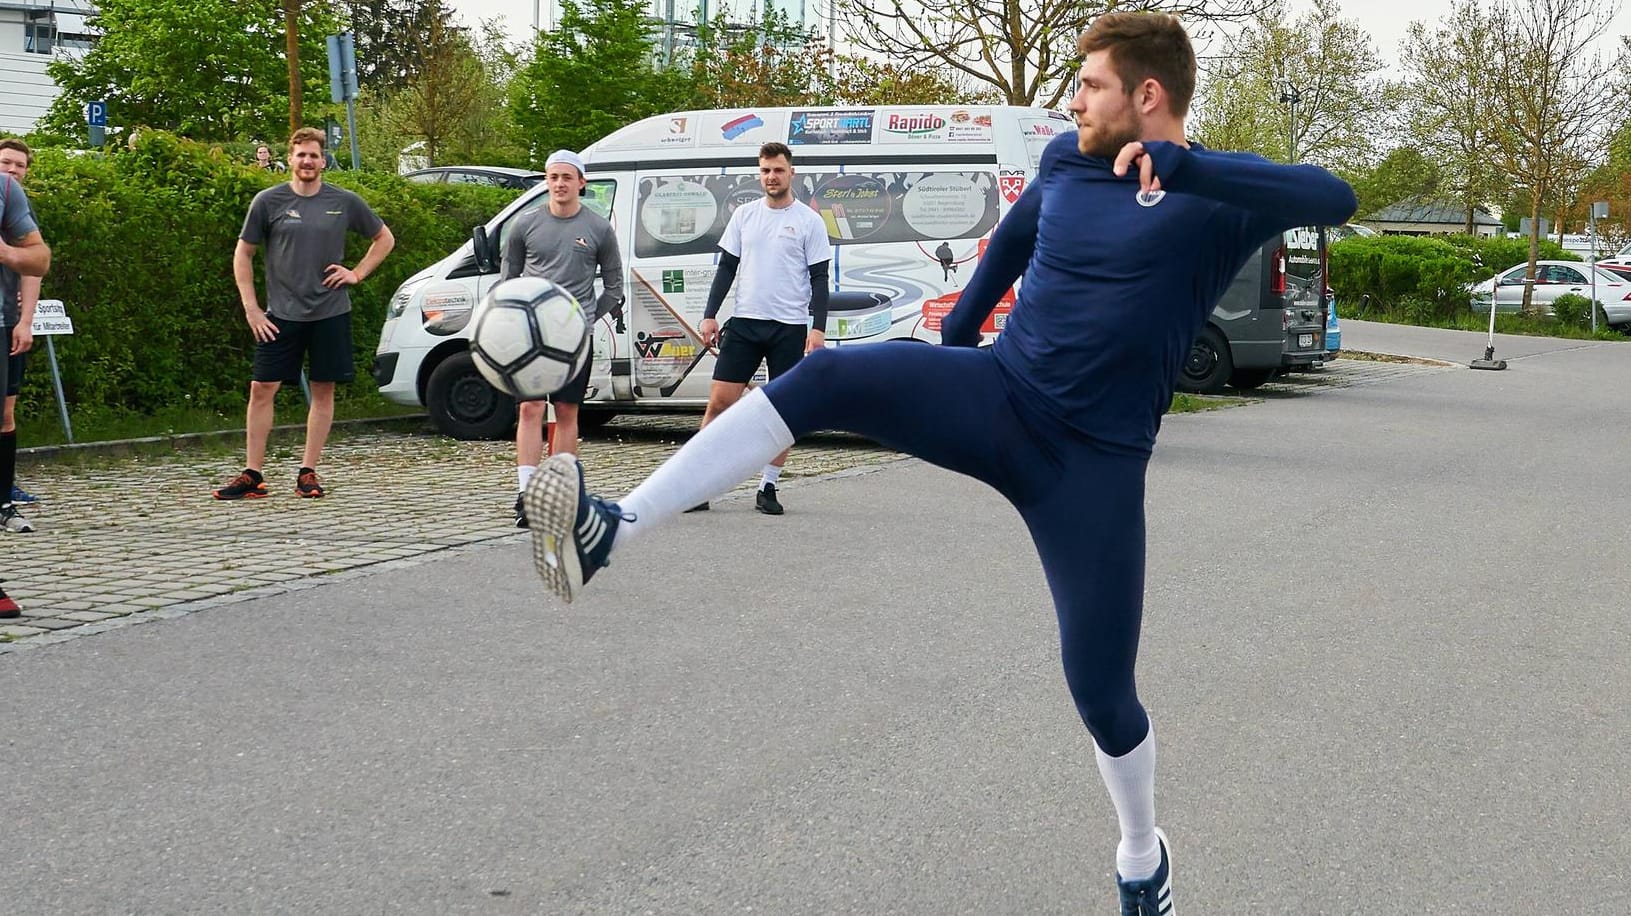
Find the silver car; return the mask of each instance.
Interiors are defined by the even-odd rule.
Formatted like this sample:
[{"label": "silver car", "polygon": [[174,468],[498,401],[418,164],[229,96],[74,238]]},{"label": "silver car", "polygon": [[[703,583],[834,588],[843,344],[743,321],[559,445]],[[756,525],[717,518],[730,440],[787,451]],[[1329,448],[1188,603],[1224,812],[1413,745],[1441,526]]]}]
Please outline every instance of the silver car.
[{"label": "silver car", "polygon": [[[1552,313],[1551,304],[1561,295],[1574,294],[1590,299],[1593,295],[1592,268],[1583,262],[1543,260],[1537,262],[1532,304],[1548,315]],[[1520,264],[1470,287],[1470,305],[1475,314],[1489,310],[1493,289],[1498,313],[1515,313],[1521,310],[1527,264]],[[1611,325],[1631,325],[1631,279],[1600,267],[1595,269],[1596,279],[1595,295]]]}]

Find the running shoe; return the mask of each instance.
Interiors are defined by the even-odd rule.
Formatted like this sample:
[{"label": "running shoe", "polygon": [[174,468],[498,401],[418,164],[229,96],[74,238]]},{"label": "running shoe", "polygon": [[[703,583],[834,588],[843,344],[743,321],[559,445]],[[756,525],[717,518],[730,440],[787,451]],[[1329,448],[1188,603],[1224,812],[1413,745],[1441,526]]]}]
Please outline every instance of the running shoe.
[{"label": "running shoe", "polygon": [[213,491],[214,499],[221,500],[257,499],[267,497],[269,493],[261,474],[251,469],[245,469],[224,487]]},{"label": "running shoe", "polygon": [[764,514],[775,516],[783,514],[784,510],[777,497],[777,490],[774,484],[767,483],[756,493],[755,502],[755,509]]},{"label": "running shoe", "polygon": [[546,460],[531,479],[523,495],[524,507],[532,535],[534,567],[549,589],[569,603],[598,570],[607,566],[617,526],[624,520],[633,521],[616,504],[588,494],[584,485],[581,465],[574,454],[562,453]]},{"label": "running shoe", "polygon": [[1121,916],[1173,916],[1174,912],[1171,894],[1171,867],[1170,844],[1164,832],[1157,827],[1156,833],[1161,853],[1161,862],[1155,874],[1144,880],[1124,881],[1118,873],[1117,878]]},{"label": "running shoe", "polygon": [[28,504],[30,505],[38,503],[38,498],[24,490],[18,485],[14,484],[11,489],[10,497],[10,501],[15,504]]},{"label": "running shoe", "polygon": [[0,504],[0,530],[15,533],[27,533],[35,530],[31,523],[19,513],[13,503]]},{"label": "running shoe", "polygon": [[529,527],[529,523],[527,519],[523,503],[523,497],[518,493],[514,505],[514,525],[516,528],[525,529]]},{"label": "running shoe", "polygon": [[687,514],[690,513],[706,511],[710,511],[710,502],[705,501],[683,511]]},{"label": "running shoe", "polygon": [[21,613],[18,604],[6,594],[3,588],[0,588],[0,619],[10,619],[19,617]]},{"label": "running shoe", "polygon": [[297,496],[304,498],[321,498],[326,494],[314,469],[307,468],[301,468],[298,473],[295,491]]}]

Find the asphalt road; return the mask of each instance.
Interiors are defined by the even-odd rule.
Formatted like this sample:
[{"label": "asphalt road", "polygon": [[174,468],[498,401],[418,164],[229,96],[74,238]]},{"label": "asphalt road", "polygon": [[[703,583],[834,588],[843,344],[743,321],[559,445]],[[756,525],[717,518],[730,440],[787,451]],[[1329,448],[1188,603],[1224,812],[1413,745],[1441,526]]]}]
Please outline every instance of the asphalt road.
[{"label": "asphalt road", "polygon": [[[769,520],[735,498],[631,546],[569,610],[544,600],[514,539],[276,596],[0,656],[1,908],[8,913],[1113,914],[1114,817],[1058,671],[1056,632],[1037,564],[1012,511],[977,485],[916,462],[784,488],[789,515]],[[1631,504],[1623,479],[1631,344],[1537,343],[1505,373],[1449,371],[1168,419],[1150,474],[1148,597],[1139,683],[1158,729],[1160,819],[1175,841],[1175,896],[1184,914],[1621,914],[1631,912],[1631,613],[1631,576],[1619,550]],[[1482,353],[1479,335],[1403,330],[1346,322],[1345,346],[1461,359]]]}]

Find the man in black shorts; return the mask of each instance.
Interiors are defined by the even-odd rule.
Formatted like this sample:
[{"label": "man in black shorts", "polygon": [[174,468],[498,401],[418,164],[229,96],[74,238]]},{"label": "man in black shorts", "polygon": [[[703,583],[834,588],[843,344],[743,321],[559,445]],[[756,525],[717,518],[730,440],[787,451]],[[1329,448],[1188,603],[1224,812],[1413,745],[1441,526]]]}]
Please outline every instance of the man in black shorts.
[{"label": "man in black shorts", "polygon": [[[771,380],[790,370],[805,354],[823,347],[832,253],[824,220],[811,208],[799,203],[791,191],[794,175],[791,150],[784,143],[764,143],[759,152],[759,178],[766,195],[735,210],[720,241],[720,259],[699,331],[704,346],[719,346],[703,427],[739,399],[761,362],[766,362]],[[784,513],[775,488],[788,453],[784,451],[765,466],[756,499],[757,510],[773,516]],[[733,282],[740,279],[732,316],[721,331],[716,317]],[[708,509],[708,503],[700,503],[692,511]]]},{"label": "man in black shorts", "polygon": [[[325,163],[323,131],[302,127],[289,140],[292,179],[258,193],[251,204],[233,257],[234,274],[247,321],[257,341],[246,424],[247,458],[245,469],[212,495],[219,500],[234,500],[269,496],[261,471],[274,415],[274,398],[282,382],[298,382],[305,356],[310,355],[307,435],[295,490],[299,497],[314,498],[325,495],[316,470],[332,422],[335,385],[355,378],[348,289],[371,274],[395,246],[393,234],[357,194],[322,182]],[[354,269],[342,265],[347,231],[369,237],[373,243]],[[265,244],[267,309],[258,305],[253,273],[254,252]]]}]

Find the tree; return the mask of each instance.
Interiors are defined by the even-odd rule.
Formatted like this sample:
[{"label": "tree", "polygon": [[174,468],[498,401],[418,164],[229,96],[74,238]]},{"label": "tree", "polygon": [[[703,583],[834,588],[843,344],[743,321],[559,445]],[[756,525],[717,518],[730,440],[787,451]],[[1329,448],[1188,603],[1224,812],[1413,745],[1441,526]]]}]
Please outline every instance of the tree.
[{"label": "tree", "polygon": [[302,83],[300,71],[300,26],[301,0],[284,0],[285,37],[289,95],[289,131],[291,136],[300,128],[302,121]]},{"label": "tree", "polygon": [[654,58],[656,25],[646,14],[650,5],[644,0],[562,0],[562,14],[558,30],[537,34],[532,60],[520,68],[510,83],[509,108],[517,129],[528,139],[530,159],[540,166],[551,150],[558,148],[580,149],[623,125],[678,107],[672,103],[687,96],[683,70],[657,71]]},{"label": "tree", "polygon": [[792,23],[787,14],[767,5],[761,18],[757,13],[746,22],[731,22],[723,12],[696,28],[691,48],[677,51],[667,70],[671,73],[689,72],[688,81],[695,90],[675,107],[724,108],[783,105],[831,105],[833,57],[819,37]]},{"label": "tree", "polygon": [[425,67],[425,36],[438,29],[444,36],[454,31],[454,13],[443,0],[340,0],[344,3],[355,42],[359,88],[388,94],[411,84]]},{"label": "tree", "polygon": [[1248,19],[1267,7],[1273,0],[1128,0],[945,0],[929,5],[917,0],[833,0],[833,13],[845,38],[862,51],[885,59],[907,72],[954,72],[969,78],[983,92],[986,88],[1007,104],[1055,106],[1062,100],[1077,65],[1076,40],[1093,19],[1107,10],[1157,10],[1182,15],[1187,25],[1202,32],[1218,23]]},{"label": "tree", "polygon": [[[91,100],[106,100],[112,123],[123,126],[141,125],[170,130],[196,139],[221,140],[280,136],[289,100],[284,10],[281,0],[100,0],[92,25],[103,33],[97,43],[79,58],[61,57],[46,65],[48,73],[62,89],[41,127],[69,136],[83,135],[83,106]],[[324,37],[337,24],[324,4],[307,4],[300,15],[301,82],[314,91],[326,81]]]},{"label": "tree", "polygon": [[1413,146],[1406,145],[1393,149],[1374,167],[1349,177],[1359,201],[1358,213],[1362,216],[1372,215],[1389,206],[1410,199],[1432,199],[1438,194],[1443,182],[1442,171],[1437,161]]},{"label": "tree", "polygon": [[834,104],[866,106],[901,105],[977,104],[992,102],[990,95],[963,85],[942,71],[914,70],[867,58],[840,55],[836,61],[832,90]]},{"label": "tree", "polygon": [[[1557,195],[1578,186],[1602,142],[1600,100],[1615,97],[1610,86],[1628,66],[1624,49],[1612,72],[1604,67],[1600,55],[1590,50],[1607,28],[1615,9],[1599,0],[1527,0],[1517,3],[1502,0],[1492,13],[1494,20],[1493,112],[1495,124],[1494,163],[1514,184],[1526,189],[1531,223],[1528,277],[1534,277],[1542,214]],[[1523,309],[1531,309],[1533,284],[1525,284]]]},{"label": "tree", "polygon": [[[494,117],[494,112],[504,113],[505,89],[501,81],[505,53],[501,47],[484,55],[465,31],[436,21],[415,39],[421,43],[419,70],[406,87],[388,97],[384,106],[393,134],[403,141],[422,140],[431,165],[442,164],[450,153],[455,161],[497,164],[525,159],[512,139],[507,116]],[[495,22],[483,23],[486,42],[503,41]]]},{"label": "tree", "polygon": [[1473,233],[1475,212],[1501,191],[1502,180],[1493,164],[1497,115],[1494,95],[1496,30],[1500,23],[1479,6],[1478,0],[1459,0],[1437,30],[1429,32],[1421,22],[1411,23],[1400,52],[1407,75],[1402,90],[1409,114],[1409,133],[1416,145],[1439,165],[1445,193],[1453,196],[1465,215],[1465,232]]},{"label": "tree", "polygon": [[1214,148],[1249,150],[1283,161],[1312,161],[1335,169],[1356,170],[1375,160],[1378,142],[1387,134],[1394,89],[1378,76],[1383,66],[1372,40],[1353,20],[1342,19],[1338,0],[1315,0],[1313,8],[1288,23],[1284,7],[1278,5],[1258,17],[1230,43],[1232,53],[1213,64],[1192,130],[1203,143]]}]

